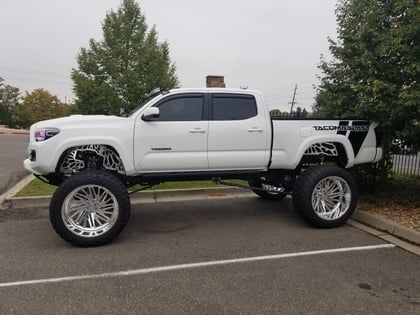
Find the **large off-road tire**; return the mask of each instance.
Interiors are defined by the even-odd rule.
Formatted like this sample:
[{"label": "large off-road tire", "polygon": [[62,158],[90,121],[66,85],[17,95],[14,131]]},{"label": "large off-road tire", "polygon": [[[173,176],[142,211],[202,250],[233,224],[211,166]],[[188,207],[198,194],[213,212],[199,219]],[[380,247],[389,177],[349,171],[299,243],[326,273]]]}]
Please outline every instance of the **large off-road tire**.
[{"label": "large off-road tire", "polygon": [[[275,187],[268,185],[264,184],[264,182],[260,180],[250,180],[248,183],[251,188],[252,191],[259,196],[264,199],[269,200],[280,200],[284,199],[287,195],[287,193],[278,191],[279,187]],[[255,187],[259,189],[252,189],[252,187]]]},{"label": "large off-road tire", "polygon": [[307,222],[316,227],[325,228],[330,228],[339,226],[346,222],[354,212],[358,198],[358,190],[354,179],[347,171],[337,166],[325,165],[320,165],[309,169],[299,176],[295,184],[293,194],[293,203],[296,210]]},{"label": "large off-road tire", "polygon": [[67,179],[58,187],[51,200],[50,205],[50,220],[55,231],[65,240],[73,245],[85,247],[92,246],[97,246],[105,244],[117,237],[126,225],[130,215],[130,201],[128,193],[121,181],[115,176],[104,171],[96,170],[84,171],[74,175]]}]

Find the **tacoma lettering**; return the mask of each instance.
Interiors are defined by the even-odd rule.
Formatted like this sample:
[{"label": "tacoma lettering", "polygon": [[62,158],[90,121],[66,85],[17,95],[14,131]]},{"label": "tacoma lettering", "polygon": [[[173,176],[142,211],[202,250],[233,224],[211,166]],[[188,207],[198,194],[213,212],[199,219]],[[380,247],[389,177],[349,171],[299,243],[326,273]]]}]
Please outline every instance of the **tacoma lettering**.
[{"label": "tacoma lettering", "polygon": [[317,131],[344,131],[363,132],[367,132],[369,129],[369,125],[356,125],[352,126],[344,125],[334,126],[328,125],[330,126],[313,126],[313,128]]}]

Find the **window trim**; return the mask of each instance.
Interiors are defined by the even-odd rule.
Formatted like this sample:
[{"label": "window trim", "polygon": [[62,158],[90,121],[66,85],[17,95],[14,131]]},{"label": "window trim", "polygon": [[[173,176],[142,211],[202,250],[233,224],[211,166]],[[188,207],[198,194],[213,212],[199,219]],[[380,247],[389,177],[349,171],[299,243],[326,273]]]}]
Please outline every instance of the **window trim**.
[{"label": "window trim", "polygon": [[[214,121],[244,121],[258,116],[258,110],[257,101],[254,95],[250,94],[243,93],[212,93],[210,98],[209,115],[209,120]],[[250,99],[254,101],[256,113],[255,115],[244,119],[239,119],[235,120],[229,119],[223,120],[215,119],[214,114],[214,104],[213,100],[216,98],[221,98]]]},{"label": "window trim", "polygon": [[207,106],[206,95],[203,93],[181,93],[183,94],[179,94],[169,95],[158,102],[151,107],[155,107],[159,108],[162,104],[167,102],[170,101],[183,98],[201,98],[203,103],[203,106],[200,120],[159,120],[159,117],[158,119],[152,121],[157,122],[188,122],[201,121],[205,120],[208,116],[207,112],[208,112]]}]

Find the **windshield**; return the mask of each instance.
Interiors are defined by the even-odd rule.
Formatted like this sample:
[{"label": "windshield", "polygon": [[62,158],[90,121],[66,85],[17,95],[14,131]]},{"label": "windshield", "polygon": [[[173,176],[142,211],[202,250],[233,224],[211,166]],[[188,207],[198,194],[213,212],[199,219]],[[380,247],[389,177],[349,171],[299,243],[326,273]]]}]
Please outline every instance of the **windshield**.
[{"label": "windshield", "polygon": [[157,89],[154,89],[149,93],[144,96],[144,101],[130,112],[128,113],[127,117],[130,117],[135,113],[141,108],[151,101],[160,96],[165,94],[169,93],[169,91],[165,89],[159,88],[155,88]]},{"label": "windshield", "polygon": [[130,117],[142,107],[149,101],[147,99],[146,101],[141,103],[135,108],[127,114],[127,117]]}]

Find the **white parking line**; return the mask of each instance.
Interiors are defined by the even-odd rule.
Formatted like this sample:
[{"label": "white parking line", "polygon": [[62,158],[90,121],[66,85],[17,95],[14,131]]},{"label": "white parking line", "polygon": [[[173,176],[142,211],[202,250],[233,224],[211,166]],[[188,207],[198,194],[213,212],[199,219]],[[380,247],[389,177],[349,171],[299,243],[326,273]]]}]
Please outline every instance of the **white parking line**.
[{"label": "white parking line", "polygon": [[355,247],[339,248],[334,249],[310,251],[293,253],[289,253],[274,255],[250,257],[234,259],[212,261],[175,265],[129,270],[97,274],[74,276],[51,278],[31,280],[11,282],[0,283],[0,288],[6,287],[31,285],[64,282],[80,280],[86,280],[106,278],[119,277],[154,273],[178,270],[208,267],[213,266],[233,264],[240,263],[279,259],[306,256],[327,254],[347,252],[362,251],[389,248],[393,248],[396,246],[392,244],[383,244],[381,245],[375,245]]}]

